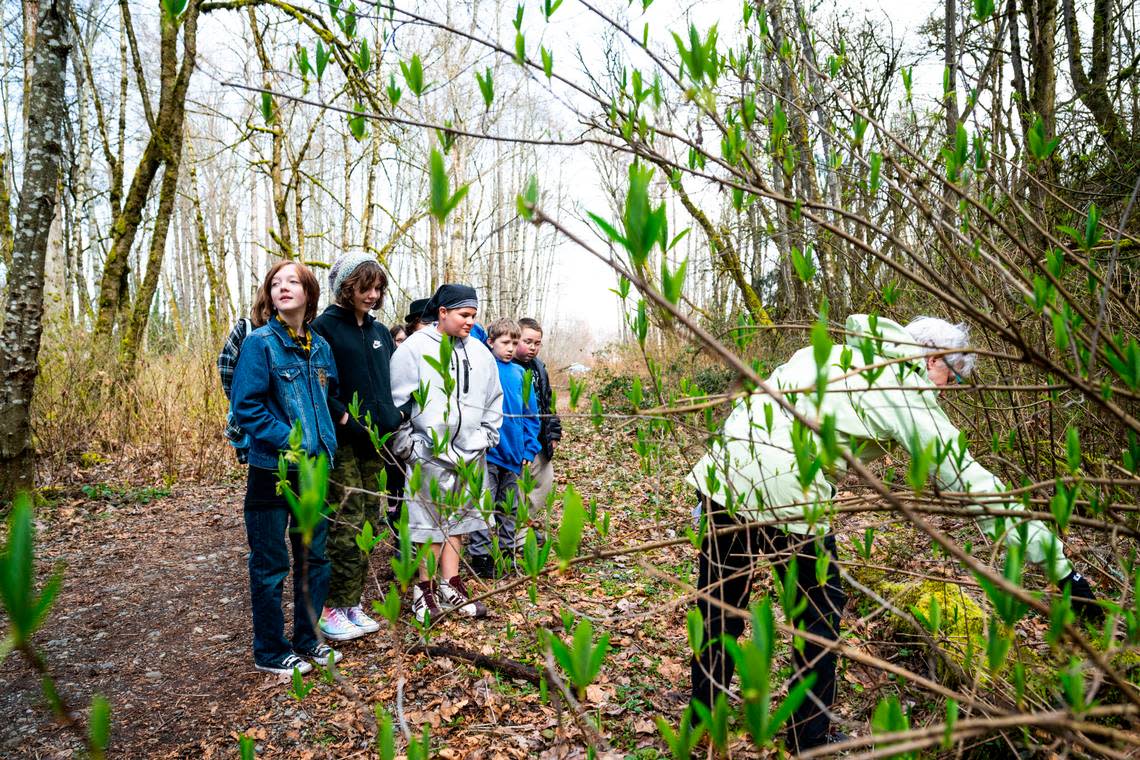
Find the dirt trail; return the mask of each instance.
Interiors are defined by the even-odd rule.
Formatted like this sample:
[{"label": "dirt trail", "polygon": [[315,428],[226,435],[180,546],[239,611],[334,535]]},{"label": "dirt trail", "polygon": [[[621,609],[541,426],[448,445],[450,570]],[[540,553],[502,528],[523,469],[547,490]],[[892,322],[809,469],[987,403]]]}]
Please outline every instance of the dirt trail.
[{"label": "dirt trail", "polygon": [[[40,514],[37,554],[44,569],[61,562],[65,567],[64,586],[46,625],[35,638],[56,677],[58,690],[73,706],[85,708],[94,693],[104,694],[112,704],[114,755],[152,756],[203,742],[214,743],[241,721],[252,686],[264,680],[249,664],[250,623],[239,485],[225,486],[177,486],[171,495],[145,504],[67,499]],[[75,741],[50,720],[35,675],[19,656],[13,654],[0,666],[5,687],[0,694],[0,755],[69,756]]]}]

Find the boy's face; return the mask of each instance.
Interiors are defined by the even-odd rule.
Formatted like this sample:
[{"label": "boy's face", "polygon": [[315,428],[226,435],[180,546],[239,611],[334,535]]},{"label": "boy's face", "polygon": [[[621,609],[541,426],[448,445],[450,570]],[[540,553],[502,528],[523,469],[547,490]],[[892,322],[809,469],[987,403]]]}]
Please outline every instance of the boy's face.
[{"label": "boy's face", "polygon": [[511,336],[509,333],[504,333],[490,342],[490,346],[496,358],[504,362],[508,362],[512,360],[519,345],[519,339]]},{"label": "boy's face", "polygon": [[376,308],[379,304],[380,300],[383,295],[378,283],[377,283],[365,289],[358,289],[353,292],[353,303],[355,311],[358,315],[362,315]]},{"label": "boy's face", "polygon": [[465,307],[457,309],[440,308],[439,313],[438,327],[440,332],[452,337],[461,338],[468,337],[475,321],[477,309],[473,307]]},{"label": "boy's face", "polygon": [[517,358],[521,361],[527,362],[538,355],[542,345],[542,332],[530,328],[523,327],[521,331],[521,335],[517,352]]}]

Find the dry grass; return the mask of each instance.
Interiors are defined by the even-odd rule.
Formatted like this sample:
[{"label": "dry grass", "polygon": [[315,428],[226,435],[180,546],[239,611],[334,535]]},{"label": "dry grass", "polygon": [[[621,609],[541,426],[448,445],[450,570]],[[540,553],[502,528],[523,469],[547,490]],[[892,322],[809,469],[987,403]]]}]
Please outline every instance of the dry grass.
[{"label": "dry grass", "polygon": [[236,462],[222,434],[228,404],[222,391],[215,363],[217,348],[210,346],[189,347],[170,353],[143,356],[133,378],[122,378],[115,363],[104,351],[96,351],[86,335],[72,333],[68,336],[48,335],[40,354],[40,371],[33,408],[33,427],[38,455],[38,481],[46,486],[89,479],[88,470],[107,471],[110,480],[133,483],[184,480],[217,480]]}]

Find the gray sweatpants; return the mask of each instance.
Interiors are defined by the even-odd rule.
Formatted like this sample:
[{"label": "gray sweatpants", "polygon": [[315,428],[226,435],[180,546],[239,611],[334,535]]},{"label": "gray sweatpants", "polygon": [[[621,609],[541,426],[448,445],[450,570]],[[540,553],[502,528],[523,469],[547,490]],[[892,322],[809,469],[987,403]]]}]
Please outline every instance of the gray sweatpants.
[{"label": "gray sweatpants", "polygon": [[[498,535],[500,551],[506,553],[521,550],[524,538],[517,536],[516,517],[518,504],[522,496],[518,483],[518,475],[509,469],[488,462],[487,467],[486,489],[491,493],[494,506],[494,529]],[[471,533],[468,538],[468,552],[473,556],[487,556],[491,554],[492,544],[492,536],[490,530],[479,529]]]}]

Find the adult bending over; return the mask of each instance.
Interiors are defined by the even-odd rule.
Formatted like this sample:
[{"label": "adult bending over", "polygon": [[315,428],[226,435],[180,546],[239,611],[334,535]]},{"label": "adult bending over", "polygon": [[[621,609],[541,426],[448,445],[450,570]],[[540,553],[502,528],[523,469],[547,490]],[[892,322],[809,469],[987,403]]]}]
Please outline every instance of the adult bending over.
[{"label": "adult bending over", "polygon": [[[709,523],[699,556],[698,608],[704,616],[706,649],[691,662],[692,700],[710,706],[731,681],[735,664],[719,638],[724,634],[737,638],[745,623],[733,610],[747,608],[758,557],[768,556],[783,583],[792,557],[797,557],[796,585],[807,606],[792,623],[819,637],[836,641],[845,597],[839,583],[834,535],[830,534],[825,511],[836,490],[821,469],[806,487],[801,484],[793,446],[794,420],[770,396],[758,392],[738,401],[708,451],[687,477],[698,493]],[[868,461],[884,454],[884,446],[894,444],[911,452],[933,446],[951,449],[933,473],[945,490],[993,493],[1005,490],[1003,483],[959,446],[959,432],[938,404],[937,389],[971,374],[975,356],[961,351],[968,345],[965,327],[934,318],[918,318],[905,328],[888,319],[853,314],[846,322],[848,369],[843,369],[845,346],[834,345],[823,369],[828,387],[820,403],[814,389],[785,395],[800,414],[819,423],[833,415],[839,447]],[[1008,545],[1021,541],[1019,527],[1024,528],[1026,559],[1042,565],[1053,581],[1071,588],[1076,611],[1095,618],[1099,612],[1087,581],[1075,572],[1055,534],[1039,521],[1015,519],[1019,504],[991,505],[1010,510],[1012,518],[984,517],[977,519],[984,532]],[[790,722],[786,744],[795,753],[829,741],[830,724],[826,709],[834,700],[836,654],[808,640],[801,651],[793,648],[796,682],[814,672],[815,682]],[[812,389],[818,381],[813,347],[798,351],[768,378],[774,390]],[[825,580],[817,580],[815,559],[820,550],[831,555]],[[717,530],[750,521],[777,522],[777,526],[759,526],[717,534]]]}]

